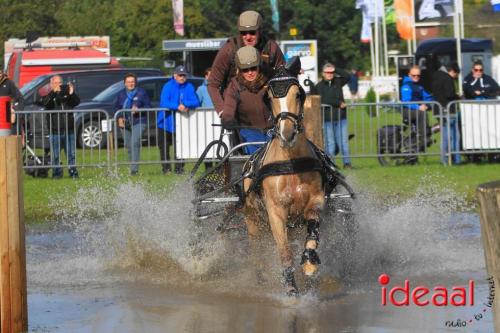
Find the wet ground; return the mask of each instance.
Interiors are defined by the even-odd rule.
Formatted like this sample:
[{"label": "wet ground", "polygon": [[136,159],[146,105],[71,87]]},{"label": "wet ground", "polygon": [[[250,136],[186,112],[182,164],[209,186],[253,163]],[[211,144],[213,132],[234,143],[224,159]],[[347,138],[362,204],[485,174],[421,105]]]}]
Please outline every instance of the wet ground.
[{"label": "wet ground", "polygon": [[[298,270],[297,275],[301,296],[295,299],[284,297],[280,281],[280,270],[271,240],[266,237],[258,254],[251,255],[243,229],[221,234],[216,232],[213,224],[195,224],[189,214],[190,194],[180,191],[178,197],[151,195],[139,185],[128,184],[121,187],[112,199],[100,197],[100,192],[82,193],[75,200],[82,204],[61,211],[62,221],[47,228],[29,228],[27,237],[29,328],[33,332],[456,332],[493,332],[492,312],[485,304],[489,293],[480,236],[479,219],[475,213],[455,213],[465,207],[463,201],[452,193],[427,190],[402,203],[380,203],[377,199],[361,196],[355,206],[356,223],[347,227],[338,215],[322,224],[320,251],[322,262],[320,277],[313,281],[306,281]],[[381,306],[382,291],[377,278],[383,273],[390,275],[389,289],[409,279],[411,288],[423,284],[431,289],[435,286],[466,286],[469,280],[475,280],[474,306]],[[298,257],[303,243],[303,230],[295,230],[300,236],[292,244]],[[106,218],[86,218],[89,210],[101,212]],[[450,323],[466,323],[466,327],[450,328]]]}]

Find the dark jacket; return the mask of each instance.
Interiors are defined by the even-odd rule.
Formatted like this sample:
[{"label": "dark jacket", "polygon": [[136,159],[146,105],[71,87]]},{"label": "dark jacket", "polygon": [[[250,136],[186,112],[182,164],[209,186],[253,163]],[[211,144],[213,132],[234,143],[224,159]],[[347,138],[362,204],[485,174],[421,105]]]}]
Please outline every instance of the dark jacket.
[{"label": "dark jacket", "polygon": [[240,85],[236,78],[233,78],[224,93],[224,99],[222,119],[222,123],[227,127],[238,125],[243,126],[255,127],[260,129],[264,129],[272,127],[271,112],[266,104],[264,100],[264,96],[267,90],[265,85],[256,93],[252,92]]},{"label": "dark jacket", "polygon": [[311,90],[311,94],[319,94],[321,97],[321,104],[326,104],[332,106],[333,111],[331,112],[333,118],[331,118],[329,110],[328,109],[323,118],[327,121],[336,121],[346,119],[346,108],[340,109],[340,103],[345,102],[342,87],[348,82],[350,77],[349,73],[341,69],[336,68],[334,76],[331,81],[322,80],[315,86]]},{"label": "dark jacket", "polygon": [[[124,105],[127,98],[126,88],[125,88],[119,92],[115,100],[115,110],[125,109],[129,109],[135,106],[140,109],[143,108],[151,108],[151,104],[149,96],[145,90],[140,87],[135,87],[136,91],[135,95],[132,100],[132,105]],[[140,122],[145,123],[146,121],[146,114],[145,112],[133,114],[130,112],[125,112],[122,114],[128,122],[132,117],[133,119],[130,125],[134,124],[134,125]]]},{"label": "dark jacket", "polygon": [[[456,93],[455,88],[454,79],[449,75],[444,67],[442,67],[433,74],[432,91],[435,100],[440,103],[443,108],[443,112],[446,112],[446,107],[450,101],[454,101],[459,99],[459,97]],[[451,113],[455,113],[455,108],[451,109]]]},{"label": "dark jacket", "polygon": [[[80,100],[76,93],[70,94],[66,92],[59,91],[59,92],[50,91],[47,95],[41,98],[37,103],[45,108],[45,110],[71,110],[80,103]],[[65,134],[67,128],[69,133],[74,133],[74,116],[72,111],[67,113],[50,113],[46,114],[47,125],[51,134]]]},{"label": "dark jacket", "polygon": [[[401,87],[401,101],[406,102],[428,101],[432,101],[432,95],[425,90],[422,85],[411,80],[411,77],[405,76],[403,80],[403,83]],[[419,110],[419,104],[406,104],[405,107],[406,108],[414,110]]]},{"label": "dark jacket", "polygon": [[359,85],[359,78],[357,74],[356,73],[352,73],[351,72],[350,77],[348,84],[350,92],[355,93],[359,92],[358,91]]},{"label": "dark jacket", "polygon": [[6,75],[0,74],[0,96],[4,97],[7,96],[11,97],[13,101],[14,109],[17,110],[23,110],[24,106],[24,100],[22,95],[14,83],[10,80],[8,78]]},{"label": "dark jacket", "polygon": [[[491,77],[485,74],[483,74],[481,78],[474,78],[471,72],[465,78],[463,82],[463,89],[466,99],[495,99],[500,92],[499,84]],[[482,93],[480,95],[476,95],[474,91],[479,91]]]},{"label": "dark jacket", "polygon": [[[236,74],[235,55],[237,50],[243,46],[241,36],[230,38],[218,52],[212,66],[212,70],[208,82],[208,91],[217,112],[220,113],[223,109],[223,93],[232,79]],[[265,36],[260,35],[259,42],[255,47],[260,51],[262,62],[262,72],[266,77],[271,78],[274,74],[275,69],[279,66],[285,63],[283,54],[277,43]]]}]

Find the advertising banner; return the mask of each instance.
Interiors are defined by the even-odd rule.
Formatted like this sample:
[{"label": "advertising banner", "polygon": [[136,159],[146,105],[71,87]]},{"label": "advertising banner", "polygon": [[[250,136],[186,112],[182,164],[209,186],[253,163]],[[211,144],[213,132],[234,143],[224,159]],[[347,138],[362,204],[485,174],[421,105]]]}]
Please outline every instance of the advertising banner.
[{"label": "advertising banner", "polygon": [[317,47],[317,40],[294,40],[292,41],[281,41],[280,46],[283,52],[286,61],[295,56],[299,56],[301,61],[301,66],[303,70],[303,74],[299,75],[299,79],[300,83],[307,93],[309,91],[309,87],[304,84],[304,79],[308,79],[316,84],[318,81],[318,75],[317,77],[318,70]]}]

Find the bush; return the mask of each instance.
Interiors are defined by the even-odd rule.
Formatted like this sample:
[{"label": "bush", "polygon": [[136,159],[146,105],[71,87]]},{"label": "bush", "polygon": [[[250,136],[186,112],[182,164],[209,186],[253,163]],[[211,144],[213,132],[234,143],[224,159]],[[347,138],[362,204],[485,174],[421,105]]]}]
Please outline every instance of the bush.
[{"label": "bush", "polygon": [[[376,95],[374,90],[372,86],[367,92],[367,93],[365,97],[365,103],[375,103],[376,101]],[[366,111],[369,116],[374,117],[376,116],[376,108],[372,106],[366,106]]]}]

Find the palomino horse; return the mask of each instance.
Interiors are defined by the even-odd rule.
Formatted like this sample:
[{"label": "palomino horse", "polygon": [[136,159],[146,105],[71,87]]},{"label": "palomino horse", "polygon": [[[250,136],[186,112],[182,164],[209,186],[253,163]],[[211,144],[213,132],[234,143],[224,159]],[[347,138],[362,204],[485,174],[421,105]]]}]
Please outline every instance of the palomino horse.
[{"label": "palomino horse", "polygon": [[[302,259],[302,269],[307,276],[311,276],[317,271],[320,261],[316,251],[319,241],[319,234],[320,216],[325,204],[325,195],[320,164],[310,142],[306,139],[302,124],[305,94],[299,84],[297,78],[289,75],[283,67],[277,75],[269,81],[268,95],[272,108],[274,123],[274,137],[267,145],[258,170],[273,170],[261,177],[245,178],[244,183],[244,189],[247,194],[244,209],[246,225],[251,242],[255,242],[259,232],[258,221],[259,199],[263,203],[266,209],[271,230],[277,245],[282,265],[286,291],[289,296],[298,294],[294,276],[293,257],[287,238],[287,225],[290,219],[304,219],[307,225],[307,232]],[[259,192],[250,190],[254,183],[262,180]]]}]

